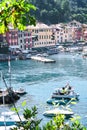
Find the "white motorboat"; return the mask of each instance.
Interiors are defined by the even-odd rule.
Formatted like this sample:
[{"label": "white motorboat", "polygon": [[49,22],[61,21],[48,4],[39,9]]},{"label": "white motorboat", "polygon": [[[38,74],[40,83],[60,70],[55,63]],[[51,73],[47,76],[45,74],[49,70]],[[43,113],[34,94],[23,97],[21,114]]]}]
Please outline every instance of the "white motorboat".
[{"label": "white motorboat", "polygon": [[10,130],[15,127],[17,126],[13,125],[11,126],[5,126],[7,127],[3,126],[0,126],[0,130]]},{"label": "white motorboat", "polygon": [[46,111],[42,114],[45,116],[50,117],[56,116],[62,114],[60,115],[65,115],[66,118],[72,117],[71,116],[75,113],[69,110],[65,109],[54,108],[56,109]]},{"label": "white motorboat", "polygon": [[73,98],[78,99],[79,95],[78,93],[74,92],[74,91],[70,85],[68,83],[65,87],[59,88],[56,89],[54,93],[53,91],[52,98],[59,99],[72,99]]},{"label": "white motorboat", "polygon": [[61,95],[62,94],[53,93],[52,96],[52,98],[59,99],[72,99],[73,98],[78,99],[79,95],[78,93],[73,93]]},{"label": "white motorboat", "polygon": [[0,118],[0,126],[8,126],[17,125],[15,124],[20,122],[20,119],[21,119],[22,122],[26,121],[25,120],[22,114],[20,117],[21,118],[19,119],[18,115],[15,114],[15,112],[2,112]]}]

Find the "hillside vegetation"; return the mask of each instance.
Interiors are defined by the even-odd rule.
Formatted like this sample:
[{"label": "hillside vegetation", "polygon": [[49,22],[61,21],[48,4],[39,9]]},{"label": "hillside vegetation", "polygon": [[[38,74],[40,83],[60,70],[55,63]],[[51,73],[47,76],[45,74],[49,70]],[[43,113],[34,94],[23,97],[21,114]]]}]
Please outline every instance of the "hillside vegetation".
[{"label": "hillside vegetation", "polygon": [[37,9],[35,13],[34,11],[34,14],[37,20],[41,22],[43,22],[47,24],[54,24],[62,22],[65,23],[63,22],[68,22],[72,20],[76,20],[82,23],[87,23],[87,0],[30,0],[29,2],[36,6]]}]

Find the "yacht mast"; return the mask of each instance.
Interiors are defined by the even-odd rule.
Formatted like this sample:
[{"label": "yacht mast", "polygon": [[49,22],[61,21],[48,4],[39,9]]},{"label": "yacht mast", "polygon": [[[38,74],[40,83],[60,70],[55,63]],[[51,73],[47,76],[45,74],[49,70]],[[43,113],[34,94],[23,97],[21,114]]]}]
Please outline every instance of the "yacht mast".
[{"label": "yacht mast", "polygon": [[[5,101],[4,96],[5,92],[4,94],[4,88],[2,92],[3,98],[3,107],[5,105]],[[4,118],[4,122],[5,130],[6,130],[6,125],[5,116]],[[1,74],[1,82],[3,78],[2,79],[3,75],[2,77],[2,71]]]},{"label": "yacht mast", "polygon": [[10,82],[10,88],[11,86],[11,66],[10,59],[10,55],[8,59],[8,64],[9,70],[8,71],[10,75],[10,80],[9,78]]}]

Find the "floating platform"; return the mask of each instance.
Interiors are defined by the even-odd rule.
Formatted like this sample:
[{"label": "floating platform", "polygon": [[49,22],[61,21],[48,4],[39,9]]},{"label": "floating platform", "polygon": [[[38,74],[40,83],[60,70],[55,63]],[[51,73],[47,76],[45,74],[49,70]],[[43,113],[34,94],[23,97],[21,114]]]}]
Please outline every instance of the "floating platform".
[{"label": "floating platform", "polygon": [[33,60],[40,61],[46,63],[55,63],[57,61],[43,57],[39,56],[31,56],[32,61]]}]

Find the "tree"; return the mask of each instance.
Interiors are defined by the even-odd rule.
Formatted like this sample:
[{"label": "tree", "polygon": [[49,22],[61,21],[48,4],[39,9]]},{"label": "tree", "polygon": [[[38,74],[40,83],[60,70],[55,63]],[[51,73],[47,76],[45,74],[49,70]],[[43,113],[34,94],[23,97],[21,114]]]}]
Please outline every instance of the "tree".
[{"label": "tree", "polygon": [[41,120],[37,120],[36,117],[37,112],[37,108],[34,106],[31,110],[27,109],[25,109],[23,114],[25,119],[25,122],[23,124],[20,122],[17,127],[12,128],[11,130],[20,130],[18,129],[27,130],[87,130],[87,128],[80,123],[79,118],[81,117],[77,116],[73,118],[71,118],[70,123],[66,123],[65,118],[65,116],[60,114],[55,117],[48,122],[43,126],[42,127],[41,129],[40,125],[39,127]]},{"label": "tree", "polygon": [[69,21],[70,17],[70,7],[69,0],[63,0],[61,4],[62,13],[64,21]]},{"label": "tree", "polygon": [[30,4],[25,0],[2,0],[0,3],[0,32],[1,34],[7,32],[9,29],[9,25],[12,25],[12,27],[17,28],[20,30],[24,30],[26,27],[26,25],[33,25],[31,24],[35,25],[35,21],[36,23],[34,16],[31,16],[30,13],[31,10],[36,10],[36,7],[34,5]]},{"label": "tree", "polygon": [[32,110],[30,110],[26,108],[24,111],[23,115],[25,119],[25,121],[23,122],[20,121],[17,125],[18,126],[11,129],[12,130],[20,130],[18,129],[27,130],[41,130],[41,127],[40,129],[39,125],[41,121],[42,120],[36,119],[37,111],[37,110],[36,106],[35,106],[30,109]]}]

